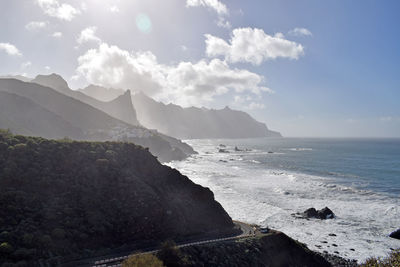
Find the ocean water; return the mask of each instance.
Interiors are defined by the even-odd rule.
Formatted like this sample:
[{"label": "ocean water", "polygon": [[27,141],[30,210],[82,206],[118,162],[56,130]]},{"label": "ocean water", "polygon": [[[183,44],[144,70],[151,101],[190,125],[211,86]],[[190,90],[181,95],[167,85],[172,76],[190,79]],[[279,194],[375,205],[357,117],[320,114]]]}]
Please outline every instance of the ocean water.
[{"label": "ocean water", "polygon": [[[199,154],[191,157],[184,161],[167,163],[172,167],[176,168],[195,182],[211,189],[217,199],[233,219],[267,226],[284,232],[288,235],[304,243],[313,250],[334,253],[344,257],[361,261],[372,256],[385,256],[392,249],[400,248],[400,241],[387,237],[390,233],[400,227],[400,139],[312,139],[280,138],[274,139],[262,139],[216,140],[186,140]],[[313,207],[319,209],[327,206],[337,215],[333,220],[302,219],[296,218],[291,214]],[[218,153],[219,144],[225,145],[229,153]],[[244,151],[235,151],[235,146]]]}]

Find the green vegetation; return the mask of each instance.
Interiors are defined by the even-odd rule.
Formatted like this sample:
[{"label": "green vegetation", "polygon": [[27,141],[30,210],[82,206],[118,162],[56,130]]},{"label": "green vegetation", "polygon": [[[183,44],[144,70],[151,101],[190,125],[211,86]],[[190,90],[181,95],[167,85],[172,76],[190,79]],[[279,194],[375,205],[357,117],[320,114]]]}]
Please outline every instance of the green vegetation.
[{"label": "green vegetation", "polygon": [[157,257],[168,267],[176,267],[189,266],[189,264],[186,256],[184,256],[176,245],[174,241],[170,240],[168,240],[162,243],[162,245],[161,250],[157,253]]},{"label": "green vegetation", "polygon": [[9,131],[0,131],[0,266],[14,264],[32,266],[38,266],[38,261],[53,266],[69,260],[92,256],[130,244],[141,245],[145,241],[153,244],[172,237],[177,238],[192,234],[196,234],[216,229],[231,229],[232,221],[219,204],[214,201],[212,193],[208,190],[196,185],[177,171],[160,164],[148,150],[131,143],[109,142],[80,142],[67,139],[57,140],[12,135]]},{"label": "green vegetation", "polygon": [[367,259],[362,265],[361,263],[361,267],[389,267],[400,266],[400,249],[398,249],[391,252],[388,257],[382,259],[372,258]]},{"label": "green vegetation", "polygon": [[150,267],[164,267],[163,263],[157,257],[152,254],[142,254],[144,255],[131,256],[126,260],[122,263],[122,267],[145,267],[143,266]]}]

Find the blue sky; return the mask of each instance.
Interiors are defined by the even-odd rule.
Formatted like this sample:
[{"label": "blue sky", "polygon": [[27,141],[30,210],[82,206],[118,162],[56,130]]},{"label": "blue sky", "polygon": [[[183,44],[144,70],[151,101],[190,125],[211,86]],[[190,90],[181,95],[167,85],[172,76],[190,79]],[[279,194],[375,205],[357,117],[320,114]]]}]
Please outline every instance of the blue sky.
[{"label": "blue sky", "polygon": [[293,1],[185,0],[145,1],[111,0],[17,0],[0,2],[0,75],[23,74],[32,77],[40,73],[59,73],[67,80],[72,88],[79,88],[91,83],[127,89],[142,90],[160,101],[177,103],[186,106],[192,105],[219,108],[226,106],[244,110],[286,136],[363,137],[400,137],[400,57],[399,18],[400,2],[363,0],[345,1]]}]

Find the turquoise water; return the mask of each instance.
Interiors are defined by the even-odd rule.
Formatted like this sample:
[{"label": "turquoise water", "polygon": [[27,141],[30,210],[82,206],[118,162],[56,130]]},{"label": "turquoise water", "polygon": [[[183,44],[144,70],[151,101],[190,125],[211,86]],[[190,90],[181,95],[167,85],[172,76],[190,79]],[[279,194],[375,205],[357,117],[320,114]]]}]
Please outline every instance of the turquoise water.
[{"label": "turquoise water", "polygon": [[[278,138],[276,139],[248,139],[190,140],[186,141],[200,153],[182,161],[169,163],[195,182],[211,189],[214,193],[215,197],[233,219],[277,229],[306,244],[313,250],[337,253],[344,257],[361,261],[371,256],[384,256],[394,248],[400,248],[400,242],[387,236],[400,227],[400,139],[320,139]],[[292,214],[313,207],[319,209],[327,206],[337,215],[334,220],[305,220],[295,218]],[[226,149],[227,153],[219,153],[220,148]]]},{"label": "turquoise water", "polygon": [[240,142],[240,146],[261,151],[275,152],[271,154],[244,154],[244,158],[258,161],[262,164],[261,168],[266,168],[279,169],[326,177],[336,181],[336,182],[357,188],[385,193],[398,197],[400,196],[400,139],[315,139],[284,138],[280,139],[255,139],[233,140],[224,140],[226,144],[232,146]]}]

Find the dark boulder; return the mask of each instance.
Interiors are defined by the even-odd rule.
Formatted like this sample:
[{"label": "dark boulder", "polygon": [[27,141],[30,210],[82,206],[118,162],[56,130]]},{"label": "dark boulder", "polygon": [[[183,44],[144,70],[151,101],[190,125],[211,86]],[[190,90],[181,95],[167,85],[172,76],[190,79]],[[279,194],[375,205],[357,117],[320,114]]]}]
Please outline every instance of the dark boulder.
[{"label": "dark boulder", "polygon": [[320,219],[331,219],[335,217],[334,213],[327,207],[324,208],[318,211],[318,216],[319,214]]},{"label": "dark boulder", "polygon": [[331,219],[335,217],[334,213],[327,207],[324,208],[320,210],[316,210],[315,208],[310,208],[305,211],[303,213],[297,214],[304,218],[315,218],[323,220],[326,219]]},{"label": "dark boulder", "polygon": [[399,229],[393,232],[388,236],[392,238],[399,239],[400,241],[400,227]]}]

